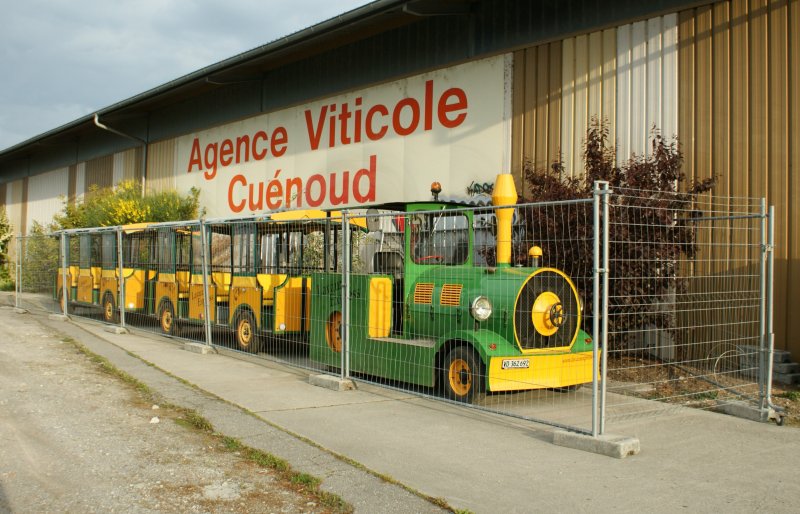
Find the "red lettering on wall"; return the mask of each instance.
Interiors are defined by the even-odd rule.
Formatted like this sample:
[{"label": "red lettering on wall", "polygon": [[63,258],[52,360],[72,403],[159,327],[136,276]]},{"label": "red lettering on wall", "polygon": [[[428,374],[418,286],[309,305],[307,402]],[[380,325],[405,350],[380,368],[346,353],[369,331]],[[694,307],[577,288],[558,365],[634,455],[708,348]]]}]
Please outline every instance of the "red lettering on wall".
[{"label": "red lettering on wall", "polygon": [[[396,133],[401,136],[406,136],[411,134],[416,131],[419,123],[420,113],[419,103],[413,98],[404,98],[398,102],[393,112],[392,121],[393,128]],[[405,128],[401,123],[401,116],[404,109],[411,112],[411,121]]]},{"label": "red lettering on wall", "polygon": [[228,196],[228,201],[229,207],[233,213],[239,213],[244,209],[246,202],[243,197],[240,202],[234,204],[233,194],[235,183],[239,183],[243,186],[248,185],[244,176],[239,174],[234,176],[231,180],[229,185]]},{"label": "red lettering on wall", "polygon": [[387,108],[383,104],[378,104],[369,109],[366,118],[366,133],[369,139],[374,141],[382,138],[386,133],[389,127],[385,123],[380,126],[379,130],[375,131],[373,127],[373,119],[375,114],[378,113],[385,117],[388,116],[389,112]]},{"label": "red lettering on wall", "polygon": [[[462,88],[450,88],[443,93],[438,102],[438,118],[441,125],[447,128],[454,128],[460,125],[466,118],[467,114],[466,112],[468,105],[466,94]],[[451,98],[455,101],[450,102]]]}]

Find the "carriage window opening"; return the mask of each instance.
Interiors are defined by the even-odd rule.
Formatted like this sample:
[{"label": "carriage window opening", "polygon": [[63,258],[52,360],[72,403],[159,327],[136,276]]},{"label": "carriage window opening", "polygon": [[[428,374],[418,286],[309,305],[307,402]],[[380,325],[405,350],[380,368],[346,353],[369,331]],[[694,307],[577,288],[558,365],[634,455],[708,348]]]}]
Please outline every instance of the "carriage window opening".
[{"label": "carriage window opening", "polygon": [[178,269],[185,271],[188,270],[191,263],[192,251],[192,242],[191,233],[190,233],[182,229],[176,233],[177,241],[176,251],[177,250],[176,262]]},{"label": "carriage window opening", "polygon": [[233,238],[233,273],[251,273],[255,269],[254,246],[254,235],[248,226],[238,227]]},{"label": "carriage window opening", "polygon": [[172,232],[167,230],[164,230],[158,233],[158,253],[160,258],[159,267],[160,271],[168,273],[174,272],[174,250],[173,246],[174,238]]},{"label": "carriage window opening", "polygon": [[115,267],[116,263],[116,243],[117,233],[106,233],[102,235],[102,244],[101,248],[102,264],[104,268],[110,269]]},{"label": "carriage window opening", "polygon": [[230,270],[231,264],[231,235],[223,232],[212,232],[210,240],[211,250],[211,256],[210,263],[212,271],[226,272]]},{"label": "carriage window opening", "polygon": [[91,264],[91,237],[87,235],[80,237],[79,250],[79,264],[80,268],[85,269],[90,268]]},{"label": "carriage window opening", "polygon": [[193,230],[191,237],[191,253],[192,273],[198,274],[202,273],[203,257],[202,253],[203,249],[202,240],[202,233],[198,230]]},{"label": "carriage window opening", "polygon": [[452,265],[463,264],[468,260],[469,242],[468,218],[461,213],[434,213],[418,214],[411,217],[411,249],[414,262],[418,264],[445,265]]}]

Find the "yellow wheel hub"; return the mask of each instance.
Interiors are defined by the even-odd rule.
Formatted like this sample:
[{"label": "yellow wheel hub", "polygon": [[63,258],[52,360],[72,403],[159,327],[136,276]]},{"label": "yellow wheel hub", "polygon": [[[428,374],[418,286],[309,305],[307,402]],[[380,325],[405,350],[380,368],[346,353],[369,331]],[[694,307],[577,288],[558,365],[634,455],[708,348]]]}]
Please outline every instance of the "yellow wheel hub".
[{"label": "yellow wheel hub", "polygon": [[169,333],[173,322],[172,315],[171,311],[169,309],[165,308],[163,312],[162,311],[161,324],[162,328],[165,333]]},{"label": "yellow wheel hub", "polygon": [[450,386],[453,392],[460,396],[464,396],[468,394],[472,385],[472,374],[468,364],[464,359],[454,359],[450,364],[448,372],[448,377]]},{"label": "yellow wheel hub", "polygon": [[336,311],[331,314],[326,322],[325,333],[326,341],[330,349],[337,353],[341,352],[342,346],[341,330],[342,320],[342,315],[340,311]]},{"label": "yellow wheel hub", "polygon": [[534,302],[531,314],[532,323],[539,334],[546,336],[550,336],[556,333],[563,324],[565,320],[565,313],[560,298],[554,293],[549,291],[545,291],[538,296]]},{"label": "yellow wheel hub", "polygon": [[248,346],[251,341],[252,335],[252,328],[250,322],[246,319],[242,319],[239,323],[238,329],[239,341],[241,345],[245,347]]}]

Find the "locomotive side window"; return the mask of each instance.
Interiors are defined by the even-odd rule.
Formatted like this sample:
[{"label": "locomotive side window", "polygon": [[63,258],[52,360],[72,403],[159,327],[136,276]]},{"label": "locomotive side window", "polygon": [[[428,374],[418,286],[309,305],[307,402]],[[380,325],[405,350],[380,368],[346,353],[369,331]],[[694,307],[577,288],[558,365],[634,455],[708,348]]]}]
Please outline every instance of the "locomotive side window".
[{"label": "locomotive side window", "polygon": [[418,264],[455,265],[463,264],[467,261],[469,249],[469,226],[468,219],[464,214],[456,213],[439,212],[433,213],[416,214],[411,219],[411,249],[414,262]]}]

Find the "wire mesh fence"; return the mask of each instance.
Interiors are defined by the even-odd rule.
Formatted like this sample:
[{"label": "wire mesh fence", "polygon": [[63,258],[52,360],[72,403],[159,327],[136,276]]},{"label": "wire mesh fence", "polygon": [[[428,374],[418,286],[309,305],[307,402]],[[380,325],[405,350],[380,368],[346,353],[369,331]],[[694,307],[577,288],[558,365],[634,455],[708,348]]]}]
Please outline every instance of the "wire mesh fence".
[{"label": "wire mesh fence", "polygon": [[[693,198],[685,194],[617,189],[609,200],[609,256],[607,384],[608,399],[605,420],[609,422],[660,411],[677,405],[704,408],[716,408],[720,403],[746,401],[758,406],[765,402],[765,383],[771,379],[762,367],[767,358],[765,312],[768,296],[765,290],[768,252],[766,227],[767,215],[760,200],[741,198]],[[658,401],[640,402],[641,398]]]},{"label": "wire mesh fence", "polygon": [[720,402],[745,399],[763,407],[769,395],[768,351],[768,284],[766,218],[762,203],[731,198],[697,201],[686,196],[598,187],[592,199],[492,207],[479,195],[468,206],[433,202],[393,205],[389,208],[342,212],[294,211],[249,218],[75,230],[17,238],[17,306],[67,314],[248,353],[311,370],[379,385],[492,412],[594,434],[603,433],[606,423],[682,405],[713,407]]}]

